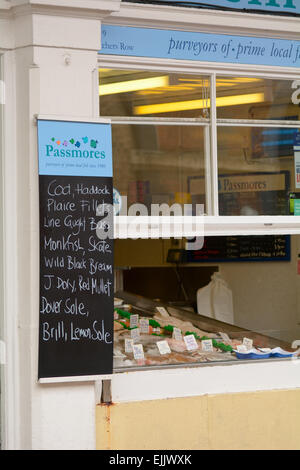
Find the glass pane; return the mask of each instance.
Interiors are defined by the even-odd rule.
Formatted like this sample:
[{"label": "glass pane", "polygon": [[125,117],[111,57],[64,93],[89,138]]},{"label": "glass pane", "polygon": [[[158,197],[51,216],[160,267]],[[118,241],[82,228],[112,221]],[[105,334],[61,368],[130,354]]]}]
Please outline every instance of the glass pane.
[{"label": "glass pane", "polygon": [[300,181],[296,182],[295,167],[298,158],[300,163],[300,153],[294,152],[294,143],[297,130],[288,128],[230,127],[218,126],[218,157],[219,179],[219,215],[294,215],[294,209],[298,203],[294,203],[294,199],[300,198]]},{"label": "glass pane", "polygon": [[112,125],[112,135],[114,162],[114,187],[122,196],[127,196],[127,206],[137,203],[143,203],[149,211],[151,204],[204,204],[205,198],[204,137],[204,129],[198,126],[148,125]]},{"label": "glass pane", "polygon": [[102,116],[137,116],[172,117],[207,118],[209,105],[209,79],[204,76],[198,76],[179,74],[170,74],[162,72],[137,71],[129,70],[122,70],[100,69],[99,74],[99,78],[100,112]]},{"label": "glass pane", "polygon": [[217,77],[217,117],[220,119],[241,119],[270,120],[274,119],[279,120],[300,120],[300,109],[296,101],[297,90],[293,86],[294,82],[290,80],[277,80],[248,77]]},{"label": "glass pane", "polygon": [[[189,262],[175,265],[168,262],[168,250],[175,248],[185,251],[187,241],[174,239],[156,240],[117,240],[115,244],[115,266],[122,279],[115,294],[114,367],[118,369],[143,367],[226,362],[238,362],[244,359],[258,359],[273,360],[282,360],[278,357],[279,347],[290,354],[294,351],[290,344],[300,338],[298,295],[297,291],[298,275],[295,267],[298,257],[298,236],[250,236],[243,237],[205,237],[205,243],[200,253],[190,253]],[[135,356],[130,347],[131,341],[142,346],[144,357]],[[195,341],[185,342],[184,337],[194,335]],[[243,347],[255,350],[250,353],[248,349],[243,351]],[[203,257],[199,256],[203,250]]]}]

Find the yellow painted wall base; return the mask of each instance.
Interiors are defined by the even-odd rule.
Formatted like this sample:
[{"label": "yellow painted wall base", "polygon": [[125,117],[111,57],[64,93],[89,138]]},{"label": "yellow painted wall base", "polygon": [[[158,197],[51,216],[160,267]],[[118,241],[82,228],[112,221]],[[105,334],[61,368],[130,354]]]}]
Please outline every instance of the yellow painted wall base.
[{"label": "yellow painted wall base", "polygon": [[244,450],[248,449],[287,450],[300,450],[300,390],[282,390],[262,392],[216,395],[114,404],[109,406],[103,405],[98,405],[96,411],[96,435],[97,449],[124,450],[141,450],[145,449],[156,450],[204,450],[223,449]]}]

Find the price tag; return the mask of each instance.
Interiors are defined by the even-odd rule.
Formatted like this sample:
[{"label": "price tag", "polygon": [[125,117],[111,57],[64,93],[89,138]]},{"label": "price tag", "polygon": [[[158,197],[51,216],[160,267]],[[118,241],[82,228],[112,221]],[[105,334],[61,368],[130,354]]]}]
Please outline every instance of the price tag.
[{"label": "price tag", "polygon": [[133,346],[133,350],[134,358],[137,360],[144,360],[144,354],[143,345],[141,344],[134,344]]},{"label": "price tag", "polygon": [[171,352],[168,342],[165,340],[164,340],[156,343],[158,348],[161,355],[170,354]]},{"label": "price tag", "polygon": [[138,326],[139,322],[139,316],[138,314],[134,314],[130,316],[130,328],[134,328]]},{"label": "price tag", "polygon": [[139,328],[135,328],[131,330],[131,339],[134,341],[132,342],[136,342],[140,340],[140,330]]},{"label": "price tag", "polygon": [[194,336],[195,335],[186,335],[185,337],[184,335],[184,340],[187,350],[191,351],[194,350],[198,349],[198,345]]},{"label": "price tag", "polygon": [[159,312],[161,316],[166,318],[170,316],[167,310],[165,309],[167,308],[161,307],[156,307],[157,311]]},{"label": "price tag", "polygon": [[247,350],[246,346],[242,345],[238,345],[237,347],[237,351],[241,353],[243,353],[247,352]]},{"label": "price tag", "polygon": [[125,339],[125,353],[132,353],[133,351],[133,345],[134,343],[133,339]]},{"label": "price tag", "polygon": [[249,350],[253,348],[253,340],[248,338],[244,338],[243,341],[243,345],[245,346],[246,350]]},{"label": "price tag", "polygon": [[141,333],[144,333],[149,334],[149,319],[143,318],[141,318],[139,324]]},{"label": "price tag", "polygon": [[209,352],[213,352],[213,344],[211,339],[207,340],[203,340],[201,341],[202,351]]},{"label": "price tag", "polygon": [[173,339],[182,341],[182,333],[180,329],[176,327],[174,327],[172,335]]}]

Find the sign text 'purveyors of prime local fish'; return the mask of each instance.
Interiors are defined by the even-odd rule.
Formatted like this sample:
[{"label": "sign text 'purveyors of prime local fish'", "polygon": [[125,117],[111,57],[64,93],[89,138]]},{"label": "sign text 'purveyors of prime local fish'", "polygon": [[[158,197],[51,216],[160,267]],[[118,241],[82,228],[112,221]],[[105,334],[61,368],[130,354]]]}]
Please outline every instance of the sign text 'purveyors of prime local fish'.
[{"label": "sign text 'purveyors of prime local fish'", "polygon": [[38,119],[39,183],[40,225],[40,280],[39,379],[60,377],[89,376],[112,373],[113,337],[113,240],[109,238],[99,238],[98,229],[102,222],[108,223],[107,211],[111,210],[113,201],[111,127],[109,123],[61,121]]},{"label": "sign text 'purveyors of prime local fish'", "polygon": [[[174,4],[179,4],[180,6],[196,4],[205,6],[218,7],[224,7],[242,10],[248,10],[283,13],[291,13],[300,14],[300,4],[299,0],[202,0],[184,0],[180,1],[178,0],[174,0]],[[154,0],[155,3],[166,3],[164,2],[172,3],[172,0]]]},{"label": "sign text 'purveyors of prime local fish'", "polygon": [[142,57],[171,59],[226,63],[260,65],[278,67],[300,67],[300,41],[272,38],[239,36],[172,30],[166,30],[109,25],[103,25],[102,30],[101,54]]}]

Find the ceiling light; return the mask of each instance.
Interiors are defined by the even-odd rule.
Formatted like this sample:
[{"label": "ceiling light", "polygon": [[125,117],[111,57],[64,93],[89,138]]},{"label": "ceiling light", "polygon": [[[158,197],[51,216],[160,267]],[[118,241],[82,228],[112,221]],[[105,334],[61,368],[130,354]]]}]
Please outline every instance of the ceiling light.
[{"label": "ceiling light", "polygon": [[[138,106],[134,107],[134,114],[136,115],[155,114],[173,112],[189,110],[208,108],[210,107],[210,100],[194,100],[174,102],[153,104],[153,105]],[[251,93],[253,94],[236,95],[232,96],[216,97],[216,106],[219,107],[233,106],[253,103],[264,102],[264,93]]]},{"label": "ceiling light", "polygon": [[158,77],[154,77],[143,79],[132,80],[107,84],[99,85],[99,95],[101,96],[115,94],[124,93],[141,90],[161,87],[165,87],[169,85],[169,76],[160,76]]}]

